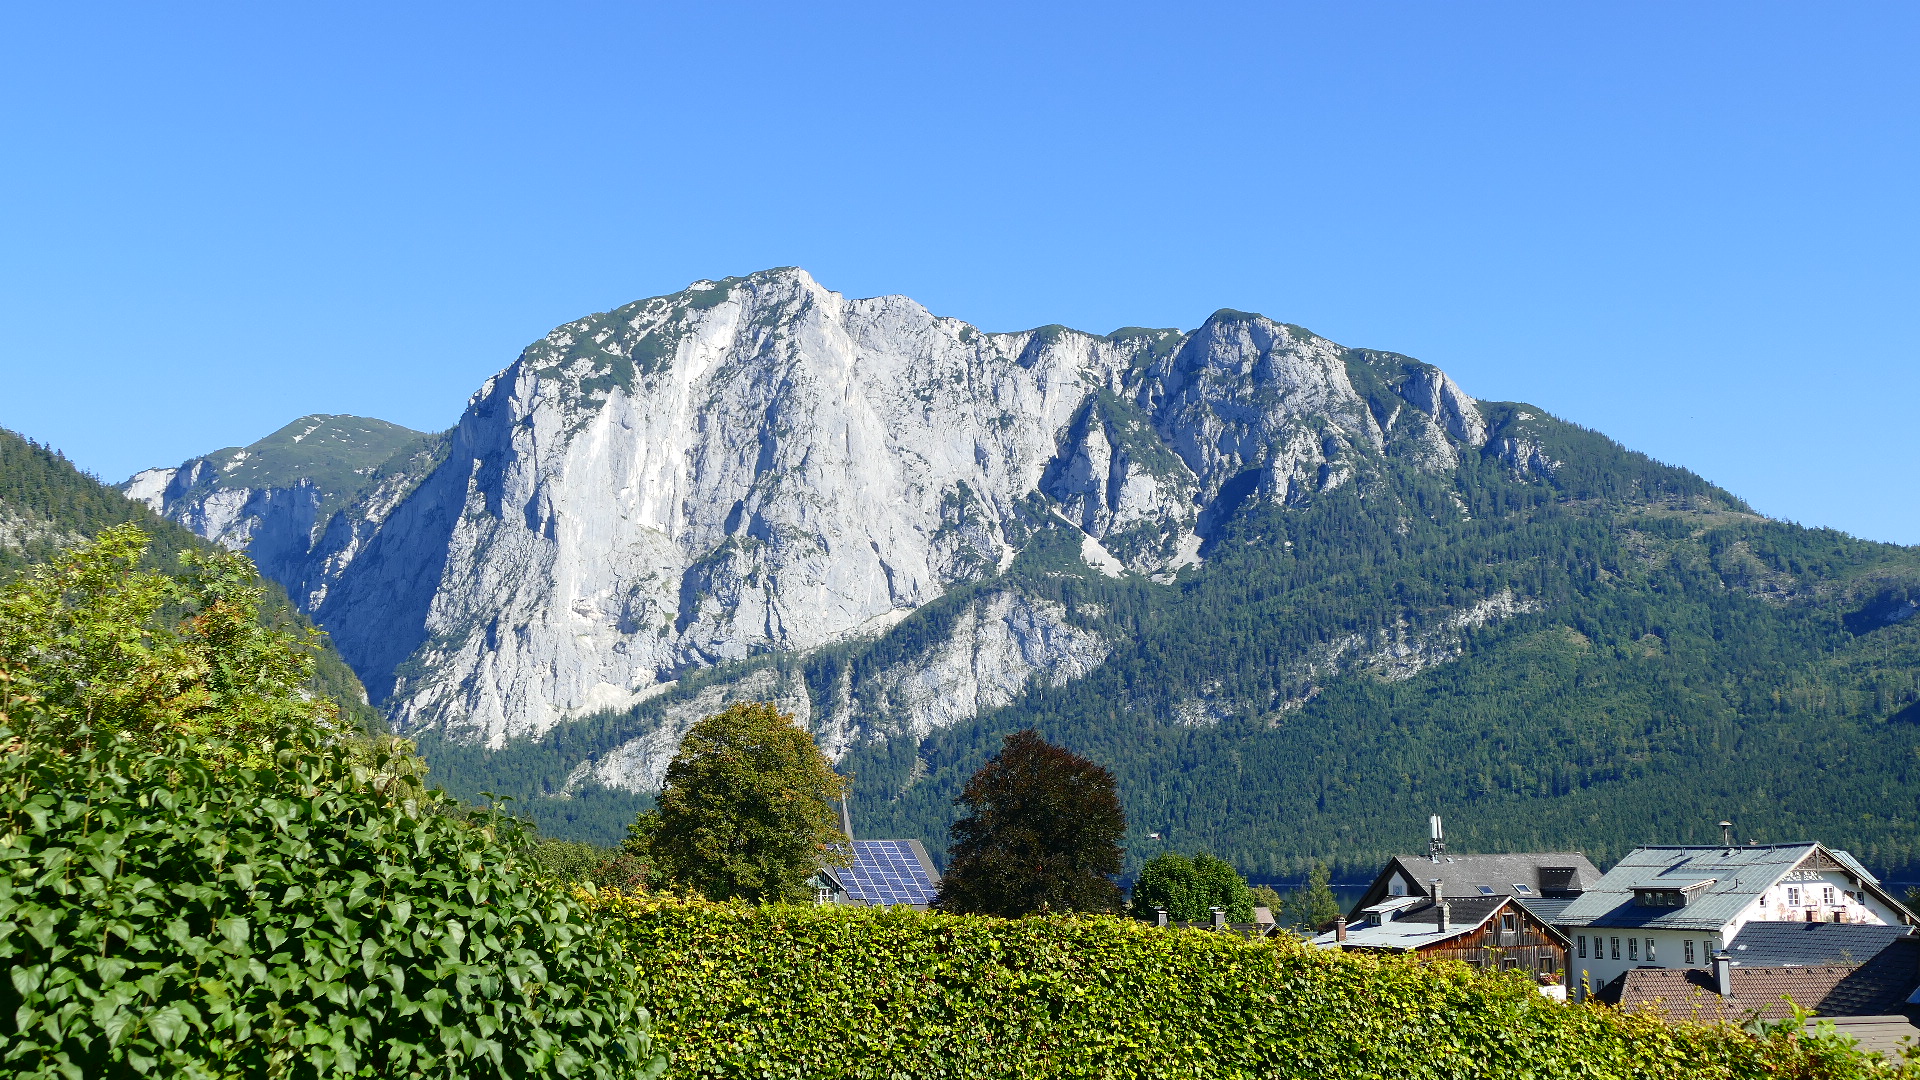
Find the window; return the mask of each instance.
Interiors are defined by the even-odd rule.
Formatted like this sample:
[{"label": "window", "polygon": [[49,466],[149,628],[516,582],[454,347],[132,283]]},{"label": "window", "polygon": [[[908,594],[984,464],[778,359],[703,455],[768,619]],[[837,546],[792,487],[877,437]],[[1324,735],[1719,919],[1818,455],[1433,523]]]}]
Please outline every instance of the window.
[{"label": "window", "polygon": [[1532,892],[1531,887],[1523,883],[1515,883],[1513,886],[1514,894],[1520,896],[1531,896]]},{"label": "window", "polygon": [[1584,934],[1577,937],[1577,954],[1579,958],[1587,958],[1587,938]]},{"label": "window", "polygon": [[1683,939],[1683,946],[1684,962],[1689,966],[1696,964],[1695,942],[1691,939]]},{"label": "window", "polygon": [[1620,937],[1612,937],[1610,940],[1611,958],[1616,960],[1620,959]]},{"label": "window", "polygon": [[1502,914],[1500,922],[1500,929],[1503,934],[1514,934],[1517,930],[1517,915],[1510,912]]},{"label": "window", "polygon": [[1656,959],[1655,946],[1655,939],[1647,938],[1645,941],[1645,957],[1648,962],[1654,962]]},{"label": "window", "polygon": [[1800,906],[1800,890],[1796,887],[1789,887],[1786,891],[1787,897],[1786,902],[1787,906]]},{"label": "window", "polygon": [[1832,905],[1836,903],[1836,896],[1835,889],[1831,886],[1825,886],[1823,889],[1823,904]]},{"label": "window", "polygon": [[1478,885],[1476,887],[1481,895],[1493,895],[1495,891],[1491,885]]},{"label": "window", "polygon": [[1628,960],[1639,960],[1638,952],[1639,938],[1628,938]]}]

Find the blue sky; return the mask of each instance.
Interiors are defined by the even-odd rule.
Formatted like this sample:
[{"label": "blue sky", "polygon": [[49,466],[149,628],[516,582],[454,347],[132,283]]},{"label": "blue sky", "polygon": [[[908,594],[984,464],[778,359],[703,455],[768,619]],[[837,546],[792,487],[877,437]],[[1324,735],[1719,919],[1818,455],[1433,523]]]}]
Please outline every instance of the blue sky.
[{"label": "blue sky", "polygon": [[1476,397],[1527,400],[1727,486],[1767,513],[1883,540],[1920,544],[1914,404],[1919,395],[1919,6],[1758,4],[874,5],[389,4],[6,5],[0,25],[0,424],[51,443],[106,479],[260,436],[303,412],[354,412],[430,429],[451,424],[477,385],[555,323],[704,278],[796,263],[848,295],[900,293],[994,331],[1058,322],[1101,332],[1127,324],[1193,327],[1220,306],[1258,310],[1346,343],[1403,351],[1447,368]]}]

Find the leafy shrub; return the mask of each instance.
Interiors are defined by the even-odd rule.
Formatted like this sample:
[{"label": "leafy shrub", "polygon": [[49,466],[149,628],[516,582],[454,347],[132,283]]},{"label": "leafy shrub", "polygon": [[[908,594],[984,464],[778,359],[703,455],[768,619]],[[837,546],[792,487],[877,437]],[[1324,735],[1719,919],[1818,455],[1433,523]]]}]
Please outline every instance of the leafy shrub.
[{"label": "leafy shrub", "polygon": [[1674,1026],[1600,1006],[1553,1003],[1518,977],[1477,973],[1463,965],[1315,951],[1289,940],[1250,940],[1198,930],[1163,930],[1112,916],[1005,919],[892,910],[771,906],[757,909],[606,894],[594,900],[600,924],[626,943],[633,984],[674,1050],[673,1078],[943,1078],[1022,1077],[1203,1078],[1225,1077],[1424,1078],[1800,1077],[1809,1080],[1916,1075],[1911,1070],[1879,1069],[1832,1041],[1773,1034],[1759,1040],[1725,1026]]},{"label": "leafy shrub", "polygon": [[185,737],[209,753],[221,751],[238,760],[270,743],[290,727],[340,730],[337,705],[306,692],[320,644],[315,632],[272,629],[260,620],[265,591],[251,562],[238,554],[189,551],[184,574],[175,576],[140,567],[151,540],[137,525],[122,525],[29,571],[0,591],[0,662],[17,694],[38,700],[44,707],[22,718],[36,723],[29,735],[42,744],[69,745],[83,726],[89,738],[122,736],[153,749]]},{"label": "leafy shrub", "polygon": [[157,753],[121,737],[54,748],[22,740],[0,723],[0,959],[14,974],[0,990],[0,1069],[22,1078],[133,1075],[196,1077],[641,1077],[665,1067],[652,1051],[646,1015],[619,978],[620,947],[592,931],[578,902],[561,887],[522,873],[523,844],[510,823],[468,823],[445,797],[393,779],[407,768],[336,744],[281,740],[267,768],[211,768],[201,747],[181,743]]}]

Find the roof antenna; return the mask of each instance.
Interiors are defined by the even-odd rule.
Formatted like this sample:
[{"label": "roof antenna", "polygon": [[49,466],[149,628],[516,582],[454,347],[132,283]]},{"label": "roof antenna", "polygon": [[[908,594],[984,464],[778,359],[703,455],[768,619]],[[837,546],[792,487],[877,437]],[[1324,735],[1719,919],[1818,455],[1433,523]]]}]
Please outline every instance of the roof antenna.
[{"label": "roof antenna", "polygon": [[1731,838],[1731,833],[1732,823],[1727,820],[1723,820],[1717,824],[1723,829],[1723,840],[1725,848],[1725,854],[1730,856],[1733,852],[1733,846]]},{"label": "roof antenna", "polygon": [[1440,862],[1445,850],[1444,835],[1441,815],[1433,814],[1430,818],[1430,845],[1429,850],[1430,860],[1435,863]]}]

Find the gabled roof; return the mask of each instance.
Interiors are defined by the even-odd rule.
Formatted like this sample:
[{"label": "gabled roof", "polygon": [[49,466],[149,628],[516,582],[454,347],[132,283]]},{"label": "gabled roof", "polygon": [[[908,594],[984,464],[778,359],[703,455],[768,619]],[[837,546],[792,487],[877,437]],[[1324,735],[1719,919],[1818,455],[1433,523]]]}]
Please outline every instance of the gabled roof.
[{"label": "gabled roof", "polygon": [[1779,1019],[1791,1013],[1786,999],[1821,1016],[1877,1016],[1903,1012],[1907,998],[1920,982],[1920,939],[1907,938],[1895,943],[1864,964],[1834,964],[1805,967],[1733,967],[1730,972],[1732,998],[1719,997],[1714,973],[1708,969],[1637,968],[1624,973],[1596,994],[1599,998],[1628,1010],[1650,1010],[1670,1020],[1711,1020]]},{"label": "gabled roof", "polygon": [[1389,922],[1348,927],[1346,941],[1339,941],[1333,932],[1322,933],[1313,939],[1315,945],[1324,948],[1346,948],[1414,951],[1440,944],[1483,928],[1499,912],[1521,907],[1509,896],[1484,896],[1448,900],[1448,928],[1440,931],[1435,904],[1424,898],[1396,912]]},{"label": "gabled roof", "polygon": [[1442,855],[1437,862],[1426,856],[1402,855],[1391,858],[1349,916],[1357,918],[1361,908],[1379,902],[1388,896],[1389,882],[1396,872],[1413,883],[1413,892],[1428,892],[1432,878],[1440,878],[1446,897],[1514,896],[1526,899],[1578,893],[1602,877],[1597,867],[1580,852],[1538,852],[1524,853]]},{"label": "gabled roof", "polygon": [[832,878],[853,902],[872,905],[907,904],[922,907],[930,906],[937,897],[939,877],[920,840],[854,840],[850,866],[823,868],[822,873]]},{"label": "gabled roof", "polygon": [[[1561,925],[1713,931],[1724,926],[1785,875],[1810,859],[1849,871],[1878,900],[1897,911],[1905,911],[1851,856],[1812,842],[1788,844],[1733,846],[1643,846],[1632,851],[1563,911],[1558,919]],[[1665,882],[1689,895],[1684,906],[1644,907],[1634,904],[1634,890],[1660,886]]]},{"label": "gabled roof", "polygon": [[1852,923],[1807,922],[1750,922],[1725,946],[1734,964],[1751,967],[1865,963],[1911,931],[1906,926]]}]

